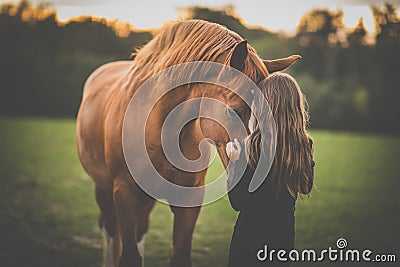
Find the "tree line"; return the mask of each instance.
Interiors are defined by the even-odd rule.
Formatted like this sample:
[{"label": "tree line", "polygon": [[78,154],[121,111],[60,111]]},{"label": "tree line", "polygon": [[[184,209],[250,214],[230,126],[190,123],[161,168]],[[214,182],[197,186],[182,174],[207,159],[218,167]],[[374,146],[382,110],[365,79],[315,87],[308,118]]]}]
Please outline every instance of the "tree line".
[{"label": "tree line", "polygon": [[[261,27],[252,27],[245,24],[231,6],[219,9],[214,9],[203,7],[189,7],[184,9],[186,18],[203,19],[221,24],[237,32],[254,46],[262,57],[270,59],[296,54],[302,55],[303,59],[288,70],[299,82],[309,101],[312,128],[338,129],[395,133],[400,133],[400,126],[397,117],[400,112],[400,89],[398,75],[400,68],[400,19],[394,6],[387,4],[383,6],[372,6],[371,10],[375,23],[375,33],[372,37],[367,31],[362,20],[352,29],[347,29],[343,22],[343,12],[324,9],[315,9],[304,15],[299,23],[294,36],[269,31]],[[134,49],[147,43],[153,36],[152,32],[135,29],[126,24],[91,17],[81,18],[64,23],[59,22],[56,11],[44,3],[34,6],[29,2],[24,0],[16,4],[0,4],[0,73],[1,81],[0,116],[34,116],[75,117],[80,100],[83,83],[92,70],[106,62],[123,59],[129,59]]]}]

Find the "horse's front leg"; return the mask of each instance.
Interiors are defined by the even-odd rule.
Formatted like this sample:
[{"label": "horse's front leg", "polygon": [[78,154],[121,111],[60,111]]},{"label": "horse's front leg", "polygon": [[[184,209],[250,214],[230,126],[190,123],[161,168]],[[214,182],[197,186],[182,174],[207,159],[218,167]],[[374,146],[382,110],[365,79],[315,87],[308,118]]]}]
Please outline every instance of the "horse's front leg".
[{"label": "horse's front leg", "polygon": [[138,200],[137,194],[138,190],[137,186],[127,179],[119,178],[114,179],[113,194],[119,228],[120,235],[122,242],[122,254],[119,263],[119,267],[141,267],[143,260],[138,250],[137,243],[136,227],[139,218],[137,210]]},{"label": "horse's front leg", "polygon": [[186,208],[182,207],[170,206],[174,214],[173,241],[173,255],[170,262],[170,267],[191,267],[191,257],[192,237],[195,226],[201,207],[196,207]]}]

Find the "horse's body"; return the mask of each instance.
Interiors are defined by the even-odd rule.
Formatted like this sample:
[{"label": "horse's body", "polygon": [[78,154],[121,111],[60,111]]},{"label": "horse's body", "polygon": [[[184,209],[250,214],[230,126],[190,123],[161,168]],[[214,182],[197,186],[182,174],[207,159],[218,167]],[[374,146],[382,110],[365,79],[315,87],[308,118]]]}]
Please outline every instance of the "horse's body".
[{"label": "horse's body", "polygon": [[[240,70],[256,83],[268,76],[268,67],[275,66],[274,70],[284,69],[298,58],[290,58],[279,61],[264,62],[257,56],[252,48],[236,34],[218,25],[202,21],[188,21],[175,24],[167,28],[147,45],[139,51],[135,60],[109,63],[95,70],[86,82],[77,120],[77,137],[78,153],[84,169],[95,182],[96,200],[101,211],[99,223],[104,232],[105,241],[104,256],[105,266],[141,266],[142,260],[137,243],[141,241],[149,226],[149,215],[155,203],[155,199],[144,193],[131,177],[124,159],[122,144],[122,131],[124,116],[130,100],[143,82],[156,72],[176,64],[193,61],[212,61],[231,65]],[[226,89],[203,85],[190,88],[179,86],[158,102],[148,119],[146,127],[146,147],[150,158],[158,171],[165,179],[182,186],[199,186],[204,184],[205,170],[197,172],[185,172],[171,165],[162,152],[160,140],[162,123],[168,113],[177,105],[187,100],[199,97],[215,98],[234,108],[244,107],[241,118],[247,124],[251,112],[240,97],[232,97],[233,93],[226,94]],[[198,147],[201,140],[207,137],[214,141],[224,165],[228,162],[225,152],[225,144],[230,139],[217,123],[206,119],[197,119],[188,123],[180,134],[180,146],[185,157],[193,160],[201,156]],[[192,234],[201,207],[184,208],[171,206],[174,216],[173,256],[170,262],[171,266],[191,266],[190,258]],[[201,192],[192,198],[203,198]]]}]

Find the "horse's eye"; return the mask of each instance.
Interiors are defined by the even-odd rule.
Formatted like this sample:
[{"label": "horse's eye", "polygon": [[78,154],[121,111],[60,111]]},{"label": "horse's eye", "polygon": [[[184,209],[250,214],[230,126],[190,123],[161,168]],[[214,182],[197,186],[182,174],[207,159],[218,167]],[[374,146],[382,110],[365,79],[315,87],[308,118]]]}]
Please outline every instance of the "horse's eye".
[{"label": "horse's eye", "polygon": [[237,113],[234,109],[228,107],[226,110],[228,117],[233,119],[234,118],[239,115]]}]

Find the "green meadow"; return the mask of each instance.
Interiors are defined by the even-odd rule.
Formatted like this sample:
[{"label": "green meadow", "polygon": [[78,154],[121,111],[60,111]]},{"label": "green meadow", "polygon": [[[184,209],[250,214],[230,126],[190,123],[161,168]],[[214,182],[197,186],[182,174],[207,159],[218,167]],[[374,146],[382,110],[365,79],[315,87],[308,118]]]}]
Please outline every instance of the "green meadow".
[{"label": "green meadow", "polygon": [[[49,266],[53,267],[76,266],[101,266],[102,239],[97,226],[98,209],[94,198],[93,183],[83,170],[77,157],[75,141],[75,125],[73,120],[27,119],[0,119],[0,150],[1,154],[0,169],[0,266]],[[296,210],[296,248],[321,250],[330,247],[336,248],[336,239],[345,238],[350,249],[371,249],[374,253],[393,254],[400,262],[400,170],[400,137],[324,131],[311,131],[315,141],[315,178],[316,188],[311,197],[298,200]],[[232,210],[226,197],[203,207],[194,233],[192,258],[194,267],[226,266],[227,257],[230,239],[237,214]],[[172,215],[168,206],[158,202],[151,216],[151,227],[146,239],[145,267],[167,266],[172,248]],[[353,266],[355,263],[298,263],[294,266]],[[222,172],[221,165],[217,160],[209,171],[210,176]],[[392,266],[388,262],[376,266]],[[364,266],[375,266],[370,263]]]}]

